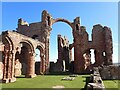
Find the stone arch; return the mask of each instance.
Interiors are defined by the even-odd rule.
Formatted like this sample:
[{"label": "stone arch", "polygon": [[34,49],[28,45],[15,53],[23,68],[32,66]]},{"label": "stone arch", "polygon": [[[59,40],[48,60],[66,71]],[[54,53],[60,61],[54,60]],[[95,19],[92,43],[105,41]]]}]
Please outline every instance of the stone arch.
[{"label": "stone arch", "polygon": [[19,44],[23,44],[28,47],[32,54],[33,53],[36,51],[34,51],[34,47],[32,43],[30,41],[26,40],[22,40]]},{"label": "stone arch", "polygon": [[33,44],[29,41],[27,40],[26,40],[22,40],[19,44],[21,44],[21,50],[20,57],[20,61],[24,67],[23,70],[24,75],[25,73],[25,77],[34,77],[35,75],[35,56],[34,51],[35,53],[34,48]]},{"label": "stone arch", "polygon": [[3,40],[3,44],[4,43],[6,47],[6,43],[8,47],[9,45],[9,49],[10,51],[14,49],[13,41],[9,38],[11,37],[6,36],[5,38],[2,38],[6,40]]},{"label": "stone arch", "polygon": [[[51,32],[52,26],[54,23],[57,23],[57,22],[63,22],[63,23],[66,23],[69,26],[69,28],[71,28],[72,30],[74,30],[74,23],[71,22],[65,19],[61,18],[52,19],[50,20],[51,23],[48,28],[47,28],[49,32],[49,33]],[[49,46],[50,46],[49,43],[50,42],[50,37],[51,37],[50,34],[49,35],[47,34],[49,38],[47,38],[46,42],[47,44],[45,45],[46,46],[46,49],[45,52],[48,52],[46,53],[46,62],[49,62],[49,57],[50,55],[49,55],[49,51],[50,51]],[[67,59],[67,61],[65,63],[67,63],[66,65],[67,65],[67,69],[68,69],[68,66],[70,66],[68,64],[69,61],[68,61],[69,59]],[[60,61],[57,59],[57,61]],[[47,68],[49,68],[48,66]],[[72,32],[71,33],[73,34]],[[47,19],[46,19],[47,20]],[[72,36],[73,36],[73,35]],[[67,49],[66,50],[67,50]],[[69,51],[68,51],[69,52]],[[67,55],[67,54],[66,54]],[[59,58],[59,57],[58,57]],[[69,57],[68,57],[69,58]],[[49,64],[50,65],[50,64]],[[46,66],[47,66],[47,65]]]},{"label": "stone arch", "polygon": [[40,52],[44,54],[44,48],[42,46],[38,45],[37,45],[36,49],[37,47],[40,51]]},{"label": "stone arch", "polygon": [[11,38],[5,35],[4,37],[4,34],[2,40],[4,45],[6,46],[4,46],[3,59],[4,68],[3,71],[3,82],[7,83],[10,82],[14,82],[15,81],[14,74],[14,46],[12,41]]},{"label": "stone arch", "polygon": [[44,49],[41,45],[37,45],[36,50],[37,48],[40,52],[40,57],[39,55],[40,59],[40,64],[38,65],[40,65],[39,69],[38,74],[44,74],[45,72],[45,56]]},{"label": "stone arch", "polygon": [[69,21],[65,19],[61,18],[55,18],[57,19],[53,19],[52,24],[52,25],[57,22],[64,22],[68,24],[72,29],[74,28],[72,23]]},{"label": "stone arch", "polygon": [[41,52],[44,52],[45,47],[44,44],[40,43],[39,42],[35,48],[39,48]]}]

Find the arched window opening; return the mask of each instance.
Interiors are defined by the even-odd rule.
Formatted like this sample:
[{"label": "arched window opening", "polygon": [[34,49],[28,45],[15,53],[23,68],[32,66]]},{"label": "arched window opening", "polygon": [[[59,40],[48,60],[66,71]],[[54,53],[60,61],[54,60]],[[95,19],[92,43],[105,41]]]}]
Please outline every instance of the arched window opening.
[{"label": "arched window opening", "polygon": [[76,30],[79,30],[79,26],[80,25],[76,24]]},{"label": "arched window opening", "polygon": [[106,56],[106,52],[103,52],[103,56]]},{"label": "arched window opening", "polygon": [[47,16],[48,22],[48,26],[50,26],[50,16]]},{"label": "arched window opening", "polygon": [[94,64],[95,62],[95,49],[90,49],[91,53],[90,52],[91,56],[91,63]]},{"label": "arched window opening", "polygon": [[41,61],[40,54],[40,50],[37,48],[35,51],[35,61],[37,62]]}]

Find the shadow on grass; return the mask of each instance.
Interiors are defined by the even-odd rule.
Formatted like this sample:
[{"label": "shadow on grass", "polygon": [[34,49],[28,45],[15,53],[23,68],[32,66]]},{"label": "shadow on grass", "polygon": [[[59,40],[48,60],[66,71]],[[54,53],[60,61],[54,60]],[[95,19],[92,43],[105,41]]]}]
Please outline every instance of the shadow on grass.
[{"label": "shadow on grass", "polygon": [[74,75],[72,74],[79,75],[90,75],[92,73],[78,73],[80,74],[76,73],[72,73],[68,71],[66,72],[51,72],[48,74],[44,74],[47,75]]},{"label": "shadow on grass", "polygon": [[16,76],[16,78],[26,78],[25,75],[20,75],[22,76]]},{"label": "shadow on grass", "polygon": [[48,74],[44,74],[47,75],[70,75],[70,73],[68,72],[51,72]]},{"label": "shadow on grass", "polygon": [[92,83],[93,81],[93,79],[89,76],[87,76],[85,81],[84,79],[83,82],[87,82],[86,83],[83,89],[81,90],[87,90],[87,87],[88,83]]}]

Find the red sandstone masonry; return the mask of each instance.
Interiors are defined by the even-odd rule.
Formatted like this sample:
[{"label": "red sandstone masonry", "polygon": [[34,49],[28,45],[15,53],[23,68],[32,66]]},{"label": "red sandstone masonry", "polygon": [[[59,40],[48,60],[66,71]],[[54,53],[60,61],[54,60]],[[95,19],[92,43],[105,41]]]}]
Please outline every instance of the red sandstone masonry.
[{"label": "red sandstone masonry", "polygon": [[[107,65],[112,64],[113,45],[112,44],[112,34],[110,28],[106,27],[107,26],[103,27],[102,25],[98,24],[99,25],[94,25],[92,31],[92,41],[89,41],[88,37],[88,33],[86,31],[86,27],[80,25],[80,19],[81,18],[77,17],[71,22],[67,20],[62,18],[58,18],[54,19],[48,12],[44,10],[42,13],[42,15],[41,22],[37,22],[28,24],[27,22],[22,19],[19,19],[18,22],[18,27],[16,28],[17,30],[16,32],[12,31],[3,32],[2,35],[2,39],[4,47],[4,51],[3,48],[3,46],[0,46],[0,50],[3,54],[3,58],[2,62],[4,63],[3,74],[3,81],[7,83],[7,82],[11,82],[15,81],[14,72],[15,74],[14,65],[15,67],[16,54],[18,51],[18,57],[21,61],[20,62],[25,65],[26,65],[28,69],[27,70],[26,77],[34,77],[35,75],[35,50],[37,48],[40,50],[41,54],[40,56],[41,60],[40,71],[42,74],[46,74],[49,73],[49,66],[50,68],[49,59],[49,48],[50,36],[52,28],[52,25],[57,22],[64,22],[68,24],[72,29],[73,39],[73,43],[70,43],[74,49],[74,73],[83,73],[86,71],[86,67],[88,71],[89,70],[93,67],[95,66],[99,66],[104,64]],[[90,56],[90,50],[93,49],[94,49],[95,59],[95,63],[93,64],[85,64],[87,63],[83,55],[87,53],[88,56]],[[59,61],[61,57],[59,53],[59,57],[58,59]],[[65,55],[65,52],[62,52],[62,55]],[[72,57],[70,56],[66,57],[68,58]],[[71,49],[71,47],[68,48]],[[90,60],[89,63],[91,62]],[[24,59],[23,57],[24,55]]]}]

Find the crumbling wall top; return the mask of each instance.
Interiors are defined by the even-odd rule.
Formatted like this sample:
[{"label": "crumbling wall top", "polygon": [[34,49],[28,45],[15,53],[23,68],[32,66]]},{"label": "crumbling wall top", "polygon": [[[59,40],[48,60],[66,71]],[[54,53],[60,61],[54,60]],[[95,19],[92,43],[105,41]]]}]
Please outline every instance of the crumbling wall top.
[{"label": "crumbling wall top", "polygon": [[18,18],[18,25],[25,25],[29,26],[28,22],[24,21],[21,17],[19,20]]}]

